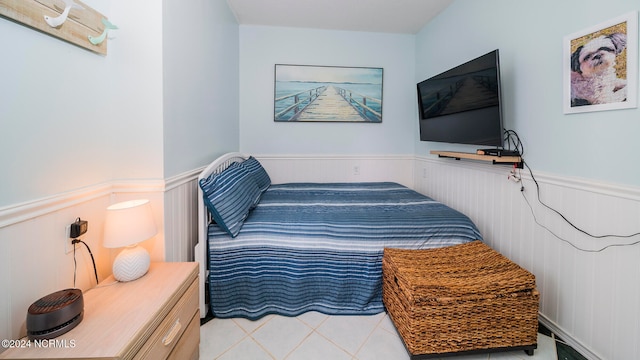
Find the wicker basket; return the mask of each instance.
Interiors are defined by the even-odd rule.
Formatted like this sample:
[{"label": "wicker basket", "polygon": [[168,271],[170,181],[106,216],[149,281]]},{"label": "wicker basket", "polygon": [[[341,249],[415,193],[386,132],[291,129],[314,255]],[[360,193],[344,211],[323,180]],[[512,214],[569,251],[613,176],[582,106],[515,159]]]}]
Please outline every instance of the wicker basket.
[{"label": "wicker basket", "polygon": [[469,243],[440,249],[417,250],[385,249],[383,259],[383,300],[389,314],[412,357],[429,357],[443,354],[523,349],[531,356],[537,345],[538,310],[539,294],[535,287],[535,276],[479,241]]}]

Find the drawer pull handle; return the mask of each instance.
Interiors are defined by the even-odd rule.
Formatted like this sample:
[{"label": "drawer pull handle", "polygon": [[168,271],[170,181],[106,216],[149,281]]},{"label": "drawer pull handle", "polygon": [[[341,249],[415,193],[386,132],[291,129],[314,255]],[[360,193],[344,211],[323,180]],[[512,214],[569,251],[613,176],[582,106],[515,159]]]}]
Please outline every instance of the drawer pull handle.
[{"label": "drawer pull handle", "polygon": [[172,327],[162,340],[162,343],[166,346],[167,346],[172,343],[172,342],[176,336],[180,331],[182,326],[180,322],[180,319],[177,319],[175,323],[174,323]]}]

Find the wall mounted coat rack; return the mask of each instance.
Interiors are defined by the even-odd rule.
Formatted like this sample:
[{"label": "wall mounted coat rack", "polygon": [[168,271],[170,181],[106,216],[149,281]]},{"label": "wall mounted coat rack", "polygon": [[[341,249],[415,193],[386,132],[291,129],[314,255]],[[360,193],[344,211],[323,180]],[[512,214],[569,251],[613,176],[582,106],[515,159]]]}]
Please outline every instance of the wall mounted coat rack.
[{"label": "wall mounted coat rack", "polygon": [[[105,16],[78,0],[0,0],[0,15],[38,30],[100,54],[107,55],[107,39],[106,32],[110,29],[117,29],[114,25],[109,22]],[[103,39],[98,42],[94,39]]]}]

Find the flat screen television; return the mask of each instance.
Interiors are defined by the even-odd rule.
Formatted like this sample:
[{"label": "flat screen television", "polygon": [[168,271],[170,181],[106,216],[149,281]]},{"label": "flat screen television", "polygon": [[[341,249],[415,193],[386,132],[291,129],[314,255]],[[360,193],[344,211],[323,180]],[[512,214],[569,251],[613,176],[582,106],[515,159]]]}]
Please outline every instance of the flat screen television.
[{"label": "flat screen television", "polygon": [[467,144],[495,147],[503,147],[503,134],[499,56],[498,49],[425,80],[417,84],[420,130],[420,141],[428,141]]}]

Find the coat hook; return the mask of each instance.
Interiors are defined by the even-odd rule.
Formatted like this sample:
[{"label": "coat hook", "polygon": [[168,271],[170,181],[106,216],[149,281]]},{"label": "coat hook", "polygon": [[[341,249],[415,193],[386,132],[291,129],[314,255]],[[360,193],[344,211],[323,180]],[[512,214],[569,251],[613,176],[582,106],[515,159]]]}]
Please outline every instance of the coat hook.
[{"label": "coat hook", "polygon": [[105,39],[109,30],[112,29],[118,29],[118,27],[110,22],[105,18],[102,18],[102,22],[105,26],[105,27],[101,35],[97,37],[94,37],[90,35],[88,35],[88,40],[94,45],[98,45],[102,43]]},{"label": "coat hook", "polygon": [[74,0],[63,0],[65,4],[65,8],[61,15],[53,18],[45,15],[44,18],[48,25],[52,27],[56,28],[60,26],[67,20],[69,13],[72,8],[79,9],[84,9],[82,6],[74,2]]}]

